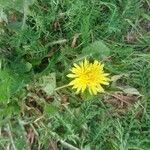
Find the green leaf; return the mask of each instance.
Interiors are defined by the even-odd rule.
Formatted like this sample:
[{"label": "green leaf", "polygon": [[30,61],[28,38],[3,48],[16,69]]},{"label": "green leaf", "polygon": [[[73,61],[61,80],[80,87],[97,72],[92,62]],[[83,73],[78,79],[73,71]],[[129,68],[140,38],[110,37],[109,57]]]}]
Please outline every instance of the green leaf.
[{"label": "green leaf", "polygon": [[44,112],[49,115],[53,115],[57,113],[58,112],[58,108],[55,106],[51,104],[46,104],[44,108]]},{"label": "green leaf", "polygon": [[49,94],[49,96],[53,94],[56,87],[56,80],[55,73],[52,73],[47,76],[44,76],[42,77],[40,83],[41,81],[40,86],[42,86],[43,91],[45,91],[48,96]]},{"label": "green leaf", "polygon": [[8,21],[7,16],[4,12],[3,9],[0,9],[0,23],[4,21],[7,23]]},{"label": "green leaf", "polygon": [[85,90],[85,92],[81,94],[82,98],[82,99],[87,100],[93,100],[93,95],[90,94],[88,90]]},{"label": "green leaf", "polygon": [[122,90],[124,92],[128,94],[141,96],[141,95],[137,89],[133,87],[127,86],[118,86],[118,88]]},{"label": "green leaf", "polygon": [[147,14],[143,13],[142,15],[144,19],[148,19],[146,20],[150,21],[150,14]]},{"label": "green leaf", "polygon": [[19,74],[23,74],[29,72],[32,68],[32,64],[31,63],[22,61],[23,62],[19,61],[16,61],[11,63],[11,67],[14,71],[15,72]]},{"label": "green leaf", "polygon": [[116,87],[119,80],[123,79],[124,77],[128,77],[130,75],[123,73],[121,74],[115,75],[111,77],[112,85],[114,87]]},{"label": "green leaf", "polygon": [[10,97],[10,88],[12,81],[10,76],[8,72],[3,70],[1,70],[0,73],[0,102],[2,102],[6,101],[6,103],[7,103]]},{"label": "green leaf", "polygon": [[28,72],[32,69],[32,64],[28,62],[24,65],[27,67],[25,68],[27,73]]},{"label": "green leaf", "polygon": [[22,25],[22,21],[18,22],[17,20],[16,22],[12,22],[7,25],[8,28],[14,31],[19,31],[20,30]]},{"label": "green leaf", "polygon": [[9,0],[3,1],[5,0],[0,0],[0,7],[3,8],[12,8],[20,12],[23,12],[26,6],[28,6],[28,7],[33,4],[35,0]]},{"label": "green leaf", "polygon": [[94,57],[96,59],[104,59],[109,56],[110,52],[110,50],[105,44],[103,41],[95,41],[95,42],[91,44],[82,50],[82,53],[85,57],[88,56]]}]

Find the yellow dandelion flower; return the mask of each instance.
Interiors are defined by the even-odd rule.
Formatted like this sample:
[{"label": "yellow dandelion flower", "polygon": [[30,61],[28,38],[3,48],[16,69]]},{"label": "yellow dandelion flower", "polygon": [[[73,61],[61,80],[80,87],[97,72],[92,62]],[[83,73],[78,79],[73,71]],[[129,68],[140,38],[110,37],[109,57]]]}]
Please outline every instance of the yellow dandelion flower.
[{"label": "yellow dandelion flower", "polygon": [[85,59],[85,60],[78,64],[74,63],[74,65],[75,66],[70,69],[71,73],[66,76],[73,79],[72,80],[69,84],[69,85],[73,86],[72,88],[77,90],[77,92],[78,94],[81,90],[82,94],[87,88],[92,96],[92,94],[96,95],[99,92],[104,92],[104,90],[102,86],[100,85],[109,85],[110,78],[109,80],[108,75],[110,74],[104,73],[103,66],[104,68],[104,64],[102,64],[96,60],[92,63]]}]

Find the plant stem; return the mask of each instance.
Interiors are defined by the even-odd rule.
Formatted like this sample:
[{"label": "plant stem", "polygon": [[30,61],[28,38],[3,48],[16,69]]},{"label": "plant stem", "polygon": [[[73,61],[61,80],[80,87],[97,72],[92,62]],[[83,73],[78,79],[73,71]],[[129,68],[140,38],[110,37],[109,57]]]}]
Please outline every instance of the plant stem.
[{"label": "plant stem", "polygon": [[70,86],[68,83],[67,85],[65,85],[55,88],[55,91],[57,91]]},{"label": "plant stem", "polygon": [[63,147],[68,149],[71,150],[79,150],[79,149],[68,143],[62,140],[60,140],[60,142],[63,146]]},{"label": "plant stem", "polygon": [[14,142],[11,131],[9,123],[7,126],[8,130],[8,134],[9,134],[12,146],[14,150],[18,150],[17,149]]}]

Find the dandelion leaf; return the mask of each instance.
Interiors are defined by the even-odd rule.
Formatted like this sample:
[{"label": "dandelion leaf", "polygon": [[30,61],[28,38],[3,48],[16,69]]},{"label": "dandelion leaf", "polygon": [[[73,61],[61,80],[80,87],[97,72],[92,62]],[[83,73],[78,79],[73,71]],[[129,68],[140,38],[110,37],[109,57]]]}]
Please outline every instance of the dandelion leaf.
[{"label": "dandelion leaf", "polygon": [[40,86],[41,86],[43,91],[46,92],[47,95],[52,95],[53,94],[56,87],[56,80],[55,73],[52,73],[47,76],[44,76],[42,77],[40,83],[41,81]]},{"label": "dandelion leaf", "polygon": [[94,57],[96,59],[104,59],[110,55],[110,50],[103,41],[95,41],[95,42],[86,47],[82,50],[82,53],[83,55],[88,57],[89,56]]}]

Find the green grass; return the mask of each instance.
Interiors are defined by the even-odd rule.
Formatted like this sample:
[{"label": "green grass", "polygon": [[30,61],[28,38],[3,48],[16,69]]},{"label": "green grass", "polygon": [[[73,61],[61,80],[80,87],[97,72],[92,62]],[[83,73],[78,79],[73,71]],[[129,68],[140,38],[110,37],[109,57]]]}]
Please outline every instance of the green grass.
[{"label": "green grass", "polygon": [[[150,22],[150,13],[149,15],[150,3],[148,0],[51,0],[5,0],[7,1],[0,0],[0,149],[17,150],[26,150],[30,149],[35,150],[49,150],[47,149],[73,150],[150,150],[150,83]],[[70,83],[66,75],[73,63],[84,59],[85,57],[91,60],[97,59],[104,62],[106,72],[109,72],[113,80],[108,88],[106,88],[107,93],[94,96],[83,94],[76,95],[71,88],[58,88]],[[120,92],[123,94],[116,93]]]}]

